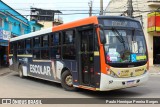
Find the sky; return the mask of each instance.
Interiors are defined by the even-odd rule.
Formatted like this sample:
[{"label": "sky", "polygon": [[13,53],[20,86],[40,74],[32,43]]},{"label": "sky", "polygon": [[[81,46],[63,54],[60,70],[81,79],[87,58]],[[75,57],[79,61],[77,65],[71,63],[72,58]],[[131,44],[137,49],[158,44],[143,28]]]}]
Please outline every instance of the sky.
[{"label": "sky", "polygon": [[[64,23],[70,22],[76,20],[84,18],[89,16],[89,7],[88,2],[90,2],[91,0],[1,0],[11,7],[21,14],[28,18],[29,20],[29,16],[25,16],[30,14],[30,7],[45,9],[50,10],[59,10],[64,14],[62,15],[58,15],[63,18]],[[91,15],[99,15],[100,9],[100,0],[92,0],[92,9],[93,14]],[[104,11],[107,5],[110,0],[103,0],[103,9]],[[55,18],[59,16],[57,15],[56,15]],[[76,14],[78,13],[83,13],[81,14]]]}]

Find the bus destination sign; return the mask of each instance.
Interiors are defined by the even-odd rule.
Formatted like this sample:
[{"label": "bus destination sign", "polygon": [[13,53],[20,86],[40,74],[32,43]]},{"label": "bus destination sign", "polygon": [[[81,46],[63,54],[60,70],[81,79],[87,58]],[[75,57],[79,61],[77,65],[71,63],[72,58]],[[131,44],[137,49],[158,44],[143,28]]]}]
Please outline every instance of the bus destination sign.
[{"label": "bus destination sign", "polygon": [[136,21],[128,20],[123,20],[113,19],[115,20],[111,19],[106,19],[108,20],[103,20],[105,26],[109,26],[120,27],[125,27],[136,28],[140,28],[141,25],[139,25],[141,24]]},{"label": "bus destination sign", "polygon": [[112,26],[120,26],[124,27],[127,26],[127,21],[121,22],[123,21],[112,21]]}]

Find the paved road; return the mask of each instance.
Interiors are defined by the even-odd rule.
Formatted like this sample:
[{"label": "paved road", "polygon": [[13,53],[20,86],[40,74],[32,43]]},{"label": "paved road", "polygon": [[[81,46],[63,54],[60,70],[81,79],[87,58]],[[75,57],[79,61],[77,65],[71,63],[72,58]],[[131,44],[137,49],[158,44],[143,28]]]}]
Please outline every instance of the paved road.
[{"label": "paved road", "polygon": [[[66,91],[62,88],[60,84],[37,79],[28,77],[23,79],[19,78],[18,74],[13,72],[11,73],[7,73],[3,75],[0,76],[0,98],[115,98],[113,97],[120,98],[160,98],[160,75],[151,75],[148,82],[145,84],[141,86],[125,89],[111,91],[105,92],[97,92],[80,89],[79,91],[73,92]],[[77,105],[59,105],[57,106],[64,107],[62,106],[69,107],[74,107]],[[110,107],[115,107],[119,106],[123,107],[128,105],[110,105]],[[97,107],[97,105],[91,105],[89,106],[95,107],[93,106]],[[83,105],[84,107],[88,107],[87,105]],[[100,105],[105,107],[108,105]],[[149,107],[149,105],[144,105],[147,107]],[[153,105],[158,107],[160,105]],[[132,107],[135,105],[129,105]],[[5,106],[8,107],[9,105]],[[80,104],[79,107],[81,107]]]},{"label": "paved road", "polygon": [[51,98],[105,98],[109,97],[114,98],[112,97],[125,98],[149,98],[160,98],[160,75],[151,75],[148,82],[142,86],[134,87],[126,89],[117,90],[105,92],[97,92],[80,89],[80,90],[76,92],[72,92],[66,91],[62,88],[60,84],[37,79],[28,77],[23,79],[19,78],[17,74],[15,73],[7,73],[4,75],[0,76],[0,97],[14,97],[37,98],[42,98],[40,97],[46,98],[44,97]]}]

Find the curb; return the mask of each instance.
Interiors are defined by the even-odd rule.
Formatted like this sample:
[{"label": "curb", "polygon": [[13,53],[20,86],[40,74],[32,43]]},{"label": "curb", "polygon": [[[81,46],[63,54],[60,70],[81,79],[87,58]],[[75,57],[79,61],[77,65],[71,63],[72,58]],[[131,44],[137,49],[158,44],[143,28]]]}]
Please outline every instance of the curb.
[{"label": "curb", "polygon": [[0,77],[3,76],[7,75],[12,72],[3,72],[5,73],[0,73]]},{"label": "curb", "polygon": [[158,73],[148,73],[151,75],[160,75],[160,72],[156,72]]}]

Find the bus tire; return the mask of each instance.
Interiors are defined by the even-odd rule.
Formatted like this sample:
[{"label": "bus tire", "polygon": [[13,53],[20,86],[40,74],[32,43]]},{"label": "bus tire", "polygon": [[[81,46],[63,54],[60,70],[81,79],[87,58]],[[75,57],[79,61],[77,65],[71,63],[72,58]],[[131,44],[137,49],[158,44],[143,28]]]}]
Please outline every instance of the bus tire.
[{"label": "bus tire", "polygon": [[64,89],[68,91],[75,91],[76,89],[77,88],[73,86],[73,81],[71,73],[67,70],[65,70],[62,74],[61,78],[62,76],[61,80],[61,84]]},{"label": "bus tire", "polygon": [[20,65],[18,71],[20,79],[21,78],[25,77],[23,75],[23,70],[22,65]]}]

